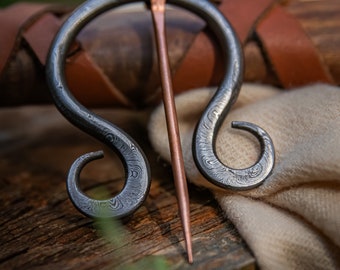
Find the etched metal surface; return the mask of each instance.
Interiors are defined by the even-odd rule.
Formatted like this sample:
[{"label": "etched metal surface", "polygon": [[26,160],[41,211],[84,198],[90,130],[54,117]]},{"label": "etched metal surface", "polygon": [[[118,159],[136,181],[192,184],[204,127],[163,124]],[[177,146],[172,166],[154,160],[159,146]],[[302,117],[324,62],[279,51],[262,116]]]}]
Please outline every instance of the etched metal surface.
[{"label": "etched metal surface", "polygon": [[80,173],[83,167],[89,162],[95,159],[103,157],[103,151],[88,153],[78,158],[72,165],[67,178],[67,189],[71,200],[77,209],[84,214],[90,217],[124,217],[134,212],[144,201],[148,193],[150,186],[150,171],[148,163],[145,156],[140,148],[134,140],[116,126],[88,110],[75,99],[70,92],[67,86],[64,70],[66,56],[71,44],[76,36],[83,27],[93,19],[105,11],[123,4],[126,4],[135,1],[111,1],[95,0],[86,2],[73,12],[60,29],[51,47],[46,68],[48,82],[52,96],[57,107],[62,114],[72,123],[79,128],[107,145],[117,153],[121,159],[125,169],[126,179],[125,185],[120,193],[112,198],[107,200],[96,200],[89,197],[80,190],[78,183]]},{"label": "etched metal surface", "polygon": [[[121,193],[109,200],[95,200],[86,196],[78,187],[78,180],[81,169],[89,162],[102,156],[102,152],[87,153],[75,161],[70,170],[67,183],[68,190],[71,199],[75,206],[84,214],[92,217],[107,216],[123,217],[130,214],[138,208],[145,199],[150,185],[150,177],[148,163],[143,153],[136,143],[130,137],[117,127],[89,111],[74,98],[67,87],[64,70],[66,56],[72,42],[81,29],[93,19],[106,11],[128,3],[139,2],[131,0],[91,0],[86,2],[74,11],[62,26],[51,47],[46,68],[48,82],[52,96],[58,109],[71,123],[109,146],[121,156],[126,172],[126,183]],[[262,182],[270,173],[274,164],[274,149],[270,138],[267,133],[255,125],[243,122],[236,123],[235,127],[250,131],[260,139],[262,150],[262,154],[258,162],[250,168],[239,170],[229,168],[220,162],[215,152],[215,141],[217,133],[222,122],[238,95],[242,80],[243,62],[241,49],[235,34],[223,15],[211,4],[204,0],[169,0],[168,3],[176,5],[191,11],[204,19],[217,36],[224,53],[226,74],[218,90],[206,109],[195,131],[193,149],[195,161],[201,172],[211,181],[220,186],[244,189],[255,186]]]},{"label": "etched metal surface", "polygon": [[200,120],[196,127],[193,139],[193,155],[197,166],[202,174],[210,181],[215,184],[224,188],[243,189],[249,189],[259,185],[269,176],[273,168],[275,157],[273,144],[271,139],[267,133],[262,129],[254,124],[243,122],[233,122],[232,127],[247,130],[256,136],[260,142],[261,146],[261,155],[258,161],[253,166],[243,169],[234,169],[227,166],[221,162],[217,156],[215,148],[216,138],[219,130],[227,114],[237,98],[241,87],[243,71],[243,54],[237,37],[230,25],[221,13],[213,6],[208,4],[207,1],[195,1],[196,5],[202,7],[202,9],[199,14],[208,24],[218,39],[224,55],[224,66],[226,73],[221,84],[202,115]]}]

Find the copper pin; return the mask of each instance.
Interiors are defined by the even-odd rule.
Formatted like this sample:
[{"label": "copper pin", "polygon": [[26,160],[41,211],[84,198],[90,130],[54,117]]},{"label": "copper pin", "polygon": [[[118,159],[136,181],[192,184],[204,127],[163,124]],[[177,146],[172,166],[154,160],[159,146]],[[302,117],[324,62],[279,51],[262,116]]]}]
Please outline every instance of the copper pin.
[{"label": "copper pin", "polygon": [[192,244],[190,222],[190,214],[188,188],[186,180],[182,150],[181,146],[177,115],[172,88],[172,82],[167,48],[165,30],[165,8],[166,0],[151,0],[151,11],[154,24],[158,55],[163,97],[169,140],[175,185],[177,197],[184,235],[188,259],[189,263],[193,263]]}]

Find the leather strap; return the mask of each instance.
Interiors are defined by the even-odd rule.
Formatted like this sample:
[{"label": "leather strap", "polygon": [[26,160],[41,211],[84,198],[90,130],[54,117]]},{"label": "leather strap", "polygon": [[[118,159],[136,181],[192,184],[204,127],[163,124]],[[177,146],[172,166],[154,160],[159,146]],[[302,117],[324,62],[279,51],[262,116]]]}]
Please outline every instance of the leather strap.
[{"label": "leather strap", "polygon": [[207,32],[201,31],[196,37],[193,43],[188,51],[186,52],[185,57],[176,71],[173,77],[173,89],[175,93],[179,93],[183,92],[188,89],[192,89],[204,85],[209,85],[211,80],[214,75],[214,70],[218,57],[218,53],[219,49],[216,45],[215,46],[216,42],[212,42]]},{"label": "leather strap", "polygon": [[[333,83],[331,76],[320,55],[298,21],[279,6],[272,4],[280,1],[270,0],[225,0],[220,2],[219,7],[231,23],[243,43],[247,42],[253,33],[256,32],[262,47],[268,61],[272,66],[282,85],[287,88],[317,81]],[[47,5],[21,3],[0,10],[0,25],[5,26],[0,28],[0,70],[0,76],[6,68],[8,63],[15,54],[20,45],[23,36],[43,66],[44,65],[49,46],[60,25],[60,19],[56,17],[56,10]],[[117,89],[103,72],[94,62],[89,54],[82,48],[80,44],[76,43],[76,47],[66,64],[66,74],[70,88],[74,93],[77,99],[86,105],[90,104],[94,106],[116,105],[132,106],[128,98]],[[181,63],[177,67],[174,78],[174,89],[176,93],[192,88],[218,84],[223,72],[220,59],[220,51],[213,36],[211,37],[207,28],[195,37],[191,47],[184,55],[186,55]]]},{"label": "leather strap", "polygon": [[277,1],[273,0],[238,0],[236,1],[224,0],[218,7],[220,11],[224,14],[233,27],[239,38],[242,44],[246,44],[245,43],[255,29],[254,28],[257,23],[263,16]]},{"label": "leather strap", "polygon": [[275,6],[258,25],[256,31],[268,56],[269,61],[270,61],[277,76],[282,85],[286,88],[290,88],[304,85],[313,82],[335,83],[334,82],[326,66],[314,45],[295,18],[283,10],[280,6]]},{"label": "leather strap", "polygon": [[60,27],[60,23],[59,19],[54,16],[50,13],[47,13],[43,15],[23,33],[23,36],[35,54],[42,65],[46,65],[47,56],[49,49],[50,45],[54,38]]},{"label": "leather strap", "polygon": [[[223,72],[219,58],[220,54],[220,50],[216,45],[214,38],[209,35],[208,29],[205,29],[205,31],[201,31],[196,37],[181,64],[176,71],[173,80],[174,93],[179,93],[189,89],[195,88],[204,85],[211,85],[217,83]],[[270,0],[241,0],[229,1],[225,0],[220,3],[219,8],[221,11],[228,19],[238,35],[242,43],[245,43],[252,31],[255,24],[264,13],[276,1]]]},{"label": "leather strap", "polygon": [[[116,105],[132,107],[131,103],[113,84],[109,79],[92,59],[88,53],[80,47],[80,44],[76,43],[77,44],[76,48],[72,48],[72,51],[78,50],[69,57],[68,56],[65,67],[65,74],[69,88],[78,101],[85,105],[97,106],[109,106]],[[50,45],[61,24],[60,20],[50,13],[47,13],[27,29],[23,35],[25,39],[32,49],[42,65],[45,65]]]},{"label": "leather strap", "polygon": [[82,49],[67,59],[67,63],[65,67],[65,72],[68,85],[73,94],[79,101],[85,105],[90,105],[95,107],[112,106],[118,105],[131,108],[135,106],[113,85],[113,84],[110,80],[103,72],[101,68],[97,66],[88,53]]},{"label": "leather strap", "polygon": [[[51,6],[42,4],[37,4],[19,3],[11,6],[0,11],[0,24],[7,27],[0,27],[0,40],[6,40],[6,42],[0,42],[0,75],[5,70],[6,66],[10,59],[11,55],[15,53],[17,47],[19,47],[22,35],[28,43],[42,65],[45,65],[48,52],[51,43],[61,24],[60,20],[52,14],[47,12],[51,11]],[[70,89],[77,99],[85,105],[97,106],[116,105],[132,107],[131,102],[117,89],[113,85],[108,78],[87,53],[80,48],[78,52],[69,59],[66,64],[66,76]]]},{"label": "leather strap", "polygon": [[3,42],[0,42],[0,75],[2,74],[12,54],[19,45],[17,41],[20,39],[20,33],[22,29],[29,25],[43,13],[46,9],[48,5],[38,4],[33,4],[21,3],[12,5],[4,9],[0,10],[0,40]]}]

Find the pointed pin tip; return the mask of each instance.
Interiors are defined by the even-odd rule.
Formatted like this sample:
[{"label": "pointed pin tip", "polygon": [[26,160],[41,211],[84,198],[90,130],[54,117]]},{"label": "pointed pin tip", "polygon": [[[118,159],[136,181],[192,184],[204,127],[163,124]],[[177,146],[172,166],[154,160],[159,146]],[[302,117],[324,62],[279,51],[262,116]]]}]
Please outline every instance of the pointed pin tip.
[{"label": "pointed pin tip", "polygon": [[187,250],[187,255],[189,264],[193,264],[193,257],[192,250]]},{"label": "pointed pin tip", "polygon": [[193,256],[192,243],[191,234],[190,232],[186,232],[185,235],[185,240],[186,248],[188,263],[191,264],[193,263]]}]

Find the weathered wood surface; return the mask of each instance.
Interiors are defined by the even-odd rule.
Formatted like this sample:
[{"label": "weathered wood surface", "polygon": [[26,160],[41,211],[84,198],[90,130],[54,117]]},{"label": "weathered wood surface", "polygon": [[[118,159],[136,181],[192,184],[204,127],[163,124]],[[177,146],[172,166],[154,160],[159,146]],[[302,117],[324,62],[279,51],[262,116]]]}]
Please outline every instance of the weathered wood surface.
[{"label": "weathered wood surface", "polygon": [[[191,266],[187,264],[181,227],[177,210],[175,193],[171,175],[171,168],[154,153],[147,140],[146,127],[148,112],[100,111],[101,115],[122,127],[140,142],[150,161],[152,170],[152,185],[150,193],[145,203],[127,222],[112,233],[116,235],[123,230],[127,232],[119,243],[114,244],[100,233],[101,229],[93,221],[79,213],[71,204],[65,188],[65,177],[70,166],[76,157],[86,152],[102,149],[103,145],[77,130],[64,120],[54,108],[50,107],[28,107],[0,110],[0,117],[0,244],[0,269],[122,269],[123,265],[133,265],[140,260],[152,256],[163,256],[171,269],[255,269],[255,260],[233,226],[224,216],[210,193],[191,185],[189,189],[191,200],[191,215],[195,264]],[[81,183],[85,191],[93,195],[99,187],[103,187],[114,193],[122,185],[123,171],[119,162],[112,152],[104,147],[107,156],[102,160],[91,163],[86,167],[81,176]]]}]

